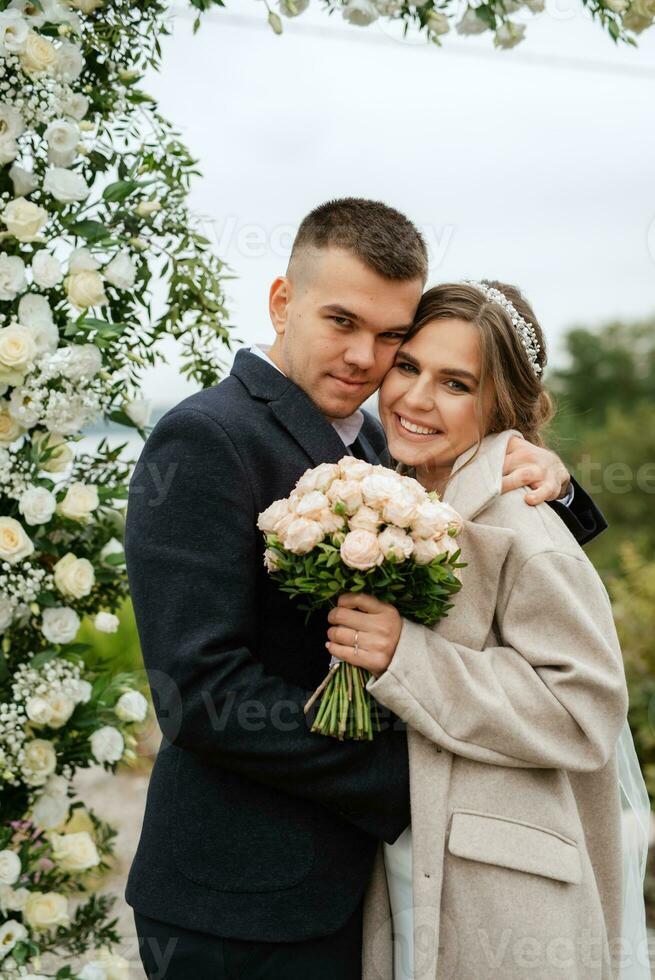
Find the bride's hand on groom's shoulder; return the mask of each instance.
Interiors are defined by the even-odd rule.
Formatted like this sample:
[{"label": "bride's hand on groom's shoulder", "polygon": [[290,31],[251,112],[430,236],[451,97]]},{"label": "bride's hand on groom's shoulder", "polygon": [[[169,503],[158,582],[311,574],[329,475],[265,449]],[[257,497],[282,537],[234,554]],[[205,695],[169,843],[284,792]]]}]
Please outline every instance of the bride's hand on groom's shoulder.
[{"label": "bride's hand on groom's shoulder", "polygon": [[366,669],[377,677],[386,670],[393,658],[402,628],[402,619],[396,608],[369,595],[348,593],[340,596],[337,606],[329,611],[328,618],[329,623],[327,649],[334,657]]},{"label": "bride's hand on groom's shoulder", "polygon": [[539,447],[518,436],[512,436],[508,443],[503,472],[502,493],[524,486],[530,486],[532,491],[524,497],[527,504],[534,505],[564,497],[570,485],[570,474],[561,460],[555,453],[545,448]]}]

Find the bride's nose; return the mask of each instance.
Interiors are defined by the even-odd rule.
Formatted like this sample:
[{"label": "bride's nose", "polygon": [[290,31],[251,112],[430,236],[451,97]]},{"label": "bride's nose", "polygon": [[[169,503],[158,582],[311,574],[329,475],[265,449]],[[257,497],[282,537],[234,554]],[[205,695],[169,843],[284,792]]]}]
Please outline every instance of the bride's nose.
[{"label": "bride's nose", "polygon": [[436,404],[433,387],[429,380],[425,378],[417,377],[403,395],[403,401],[408,408],[420,412],[429,412],[434,410]]}]

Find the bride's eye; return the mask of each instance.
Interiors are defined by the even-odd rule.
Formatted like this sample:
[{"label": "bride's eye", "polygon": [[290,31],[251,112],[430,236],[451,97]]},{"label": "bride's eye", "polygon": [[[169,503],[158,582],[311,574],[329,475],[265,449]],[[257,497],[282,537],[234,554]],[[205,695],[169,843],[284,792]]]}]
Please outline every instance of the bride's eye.
[{"label": "bride's eye", "polygon": [[406,362],[397,362],[395,366],[403,373],[413,373],[417,371],[416,367]]},{"label": "bride's eye", "polygon": [[454,390],[462,392],[469,392],[470,389],[463,383],[454,379],[450,379],[450,380],[446,382],[446,385],[454,385],[458,387],[450,390]]}]

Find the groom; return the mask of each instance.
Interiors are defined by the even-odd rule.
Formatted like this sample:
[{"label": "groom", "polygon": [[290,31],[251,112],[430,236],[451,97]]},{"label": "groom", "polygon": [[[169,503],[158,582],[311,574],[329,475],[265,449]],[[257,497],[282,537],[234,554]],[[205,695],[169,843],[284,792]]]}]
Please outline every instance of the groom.
[{"label": "groom", "polygon": [[[300,225],[286,275],[275,280],[270,293],[270,312],[277,339],[270,349],[239,350],[229,378],[187,398],[165,414],[149,436],[130,483],[125,542],[128,575],[142,649],[163,739],[150,782],[142,833],[125,895],[133,908],[143,964],[150,979],[356,980],[360,977],[362,900],[378,844],[395,840],[410,822],[406,737],[402,724],[390,717],[372,743],[340,742],[311,732],[302,707],[328,668],[326,616],[314,615],[309,623],[266,574],[257,516],[275,499],[287,496],[305,469],[350,453],[373,462],[389,463],[382,429],[360,406],[379,387],[411,322],[427,278],[427,253],[421,234],[403,215],[379,202],[347,198],[318,206]],[[534,503],[548,498],[581,542],[587,541],[606,525],[583,489],[575,485],[571,508],[554,499],[570,493],[569,476],[555,455],[514,438],[507,460],[504,489],[531,484]]]}]

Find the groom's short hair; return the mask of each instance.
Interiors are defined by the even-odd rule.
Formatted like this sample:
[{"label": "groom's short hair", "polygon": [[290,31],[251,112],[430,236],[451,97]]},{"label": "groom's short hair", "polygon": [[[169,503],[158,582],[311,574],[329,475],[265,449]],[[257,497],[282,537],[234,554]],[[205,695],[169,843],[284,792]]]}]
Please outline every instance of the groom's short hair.
[{"label": "groom's short hair", "polygon": [[288,274],[292,276],[294,267],[301,255],[312,250],[332,247],[345,249],[353,253],[370,268],[386,279],[404,281],[417,279],[428,280],[428,255],[425,240],[417,228],[405,215],[381,202],[359,198],[348,197],[328,201],[313,209],[301,222],[293,245],[289,262]]}]

